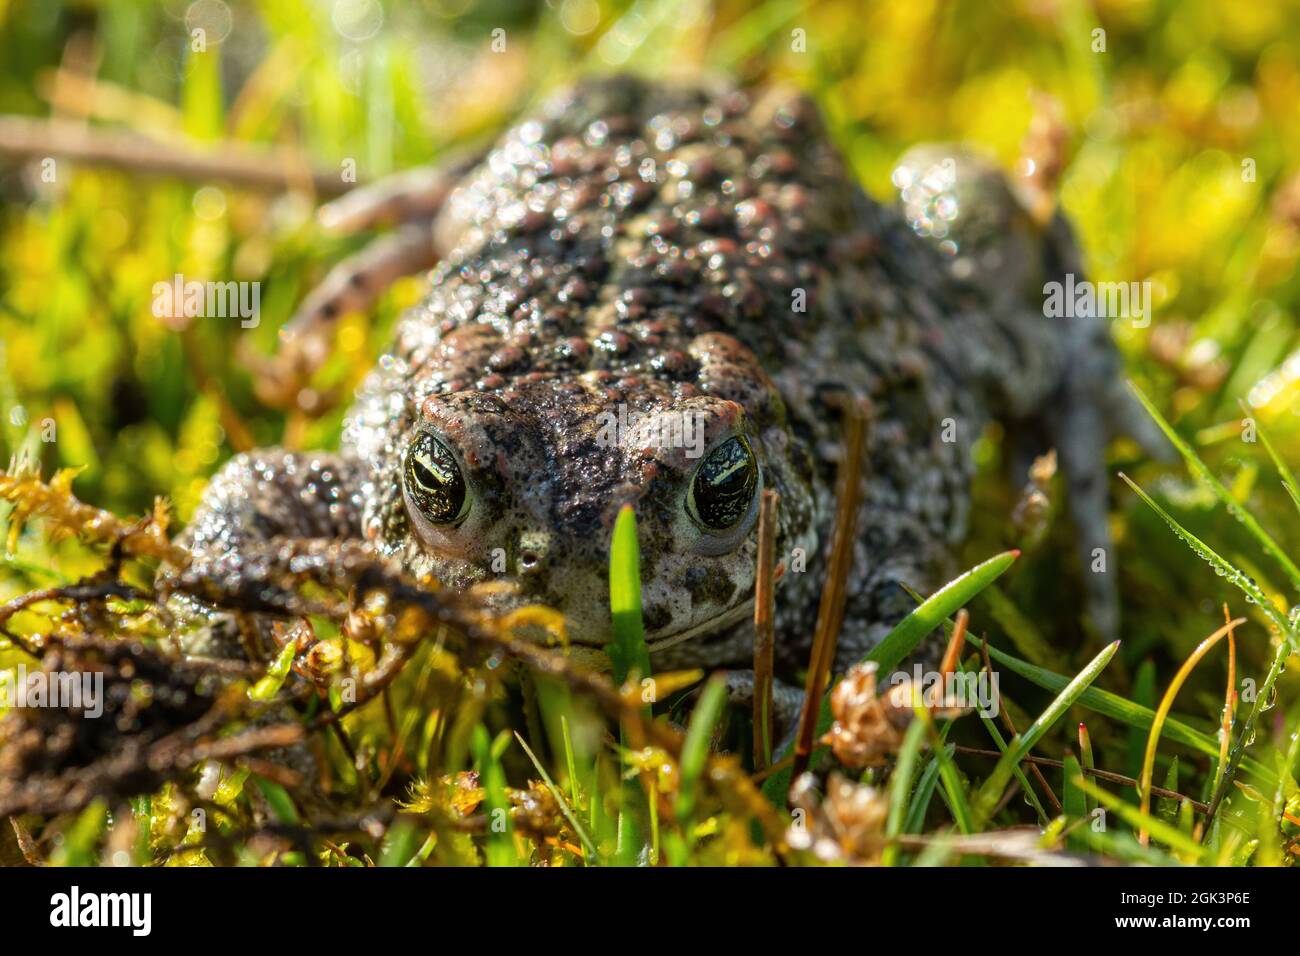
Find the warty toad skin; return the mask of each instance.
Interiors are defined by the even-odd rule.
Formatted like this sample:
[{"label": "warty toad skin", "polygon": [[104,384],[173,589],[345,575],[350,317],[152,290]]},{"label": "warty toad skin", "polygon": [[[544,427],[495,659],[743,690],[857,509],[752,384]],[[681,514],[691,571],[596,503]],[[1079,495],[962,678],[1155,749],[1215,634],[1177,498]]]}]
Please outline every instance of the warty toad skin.
[{"label": "warty toad skin", "polygon": [[[900,584],[924,591],[943,582],[969,517],[972,443],[988,420],[999,419],[1021,453],[1058,448],[1084,557],[1106,546],[1104,444],[1119,429],[1152,440],[1122,388],[1117,357],[1099,318],[1045,319],[1042,285],[1082,269],[1065,220],[1036,225],[997,170],[957,148],[924,147],[903,158],[894,177],[903,192],[897,209],[869,199],[829,139],[812,101],[787,91],[674,87],[620,77],[582,83],[509,131],[484,156],[442,176],[415,201],[441,255],[425,302],[402,318],[394,342],[362,386],[337,452],[262,451],[236,457],[214,478],[184,540],[196,557],[186,577],[240,583],[262,543],[277,537],[367,540],[412,571],[456,588],[501,578],[515,586],[500,606],[541,603],[563,612],[571,642],[596,648],[611,640],[607,582],[610,530],[621,505],[634,505],[640,529],[645,623],[654,667],[736,667],[739,687],[751,662],[757,502],[765,487],[779,492],[777,654],[787,670],[806,663],[830,537],[845,401],[867,399],[871,413],[856,540],[837,664],[842,667],[867,652],[912,605]],[[1104,634],[1118,625],[1111,576],[1086,573],[1092,622]],[[312,321],[326,325],[341,309],[342,293],[318,307]],[[383,268],[352,272],[345,286],[378,282]]]}]

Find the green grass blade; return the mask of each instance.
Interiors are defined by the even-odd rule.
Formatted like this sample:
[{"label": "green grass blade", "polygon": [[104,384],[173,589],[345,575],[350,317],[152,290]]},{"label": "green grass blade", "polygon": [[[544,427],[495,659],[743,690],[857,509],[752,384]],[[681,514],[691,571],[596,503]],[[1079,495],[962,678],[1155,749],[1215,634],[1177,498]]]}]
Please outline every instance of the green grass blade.
[{"label": "green grass blade", "polygon": [[274,698],[282,687],[291,669],[297,650],[295,641],[289,639],[274,660],[268,667],[263,677],[258,680],[248,692],[249,699],[260,702],[266,702]]},{"label": "green grass blade", "polygon": [[1192,448],[1164,418],[1155,406],[1135,383],[1130,382],[1130,387],[1156,423],[1183,457],[1190,471],[1200,480],[1211,488],[1230,513],[1239,521],[1266,552],[1270,554],[1290,578],[1292,586],[1296,591],[1300,591],[1300,569],[1270,535],[1263,528],[1251,512],[1242,507],[1223,484],[1204,463]]},{"label": "green grass blade", "polygon": [[575,754],[567,715],[561,713],[560,718],[566,765],[569,780],[570,798],[574,806],[578,806],[578,778]]},{"label": "green grass blade", "polygon": [[[1045,825],[1049,824],[1050,818],[1038,797],[1027,776],[1018,766],[1015,771],[1015,776],[1021,785],[1027,800],[1038,814],[1041,822]],[[1006,753],[1007,744],[996,722],[982,713],[977,714],[985,727],[1000,753]],[[945,621],[944,626],[946,633],[951,637],[949,622]],[[970,668],[963,666],[961,670],[969,672]]]},{"label": "green grass blade", "polygon": [[1001,553],[976,566],[946,584],[905,617],[864,659],[879,664],[879,674],[888,674],[911,653],[926,636],[941,626],[946,619],[987,587],[1010,567],[1020,555],[1018,549]]},{"label": "green grass blade", "polygon": [[[1180,802],[1175,798],[1158,797],[1156,804],[1156,813],[1159,818],[1172,825],[1177,826]],[[1162,785],[1164,789],[1174,792],[1178,792],[1179,784],[1179,760],[1176,754],[1171,760]]]},{"label": "green grass blade", "polygon": [[[612,538],[609,576],[613,637],[609,651],[615,683],[622,686],[632,674],[647,679],[651,673],[648,649],[645,640],[642,612],[637,525],[632,505],[626,505],[619,511]],[[640,785],[634,781],[623,781],[621,806],[617,826],[619,859],[625,864],[636,864],[649,836],[646,826],[644,801]],[[648,718],[652,712],[648,703],[643,710]],[[626,736],[620,733],[621,743],[626,747]]]},{"label": "green grass blade", "polygon": [[1292,722],[1289,746],[1280,764],[1278,783],[1273,797],[1272,816],[1278,827],[1282,826],[1287,799],[1293,795],[1289,791],[1294,785],[1297,763],[1300,759],[1300,712]]},{"label": "green grass blade", "polygon": [[267,801],[277,819],[282,823],[288,825],[295,825],[299,823],[299,814],[291,796],[284,786],[276,782],[260,776],[254,775],[252,779],[255,785]]},{"label": "green grass blade", "polygon": [[[1154,711],[1105,690],[1089,687],[1081,694],[1076,702],[1085,708],[1120,721],[1129,726],[1148,730],[1154,718]],[[1059,692],[1069,684],[1069,678],[1012,656],[989,644],[988,649],[991,658],[1010,671],[1049,691]],[[1165,723],[1162,735],[1215,758],[1219,755],[1219,745],[1216,739],[1170,717]],[[1256,761],[1244,758],[1241,766],[1254,776],[1272,783],[1276,778],[1268,769]],[[985,643],[982,639],[968,633],[967,640],[980,647]]]},{"label": "green grass blade", "polygon": [[[1274,465],[1285,489],[1298,510],[1300,510],[1300,487],[1297,483],[1293,473],[1277,451],[1261,425],[1257,421],[1255,425],[1258,435]],[[1251,416],[1244,403],[1240,403],[1244,415]]]},{"label": "green grass blade", "polygon": [[[890,780],[890,803],[886,826],[886,836],[892,838],[900,834],[907,806],[907,802],[926,729],[921,721],[912,721],[905,733]],[[887,845],[882,857],[882,865],[891,866],[897,861],[898,846],[892,842]]]},{"label": "green grass blade", "polygon": [[1088,815],[1087,796],[1073,781],[1083,778],[1079,760],[1072,754],[1067,753],[1064,758],[1062,800],[1063,810],[1073,825],[1081,820],[1083,825],[1075,825],[1067,837],[1067,843],[1071,849],[1081,852],[1086,852],[1088,848],[1087,834],[1090,823]]},{"label": "green grass blade", "polygon": [[718,676],[708,681],[693,711],[683,744],[679,763],[680,779],[674,810],[683,840],[670,843],[670,859],[674,866],[686,865],[693,842],[693,819],[696,807],[697,785],[707,763],[711,736],[722,714],[727,698],[726,682]]},{"label": "green grass blade", "polygon": [[1298,510],[1300,510],[1300,491],[1289,485],[1285,485],[1286,489],[1293,503]]},{"label": "green grass blade", "polygon": [[953,759],[952,752],[944,745],[934,728],[933,720],[927,711],[922,707],[917,710],[917,719],[925,724],[931,734],[940,777],[954,821],[962,834],[971,834],[977,831],[976,819],[963,782]]},{"label": "green grass blade", "polygon": [[186,134],[197,140],[212,141],[220,139],[224,129],[221,61],[221,48],[219,44],[214,44],[201,51],[190,50],[185,60],[184,77],[181,94],[184,127]]},{"label": "green grass blade", "polygon": [[63,837],[63,841],[55,850],[51,857],[51,865],[65,867],[90,867],[95,865],[99,856],[97,847],[108,825],[109,815],[108,807],[102,798],[96,798],[80,812]]},{"label": "green grass blade", "polygon": [[1044,711],[1024,732],[1016,735],[1009,744],[1008,749],[988,777],[976,796],[974,803],[977,824],[981,825],[988,819],[1011,778],[1014,770],[1037,742],[1081,695],[1107,665],[1118,649],[1120,643],[1116,641],[1106,647],[1073,678]]},{"label": "green grass blade", "polygon": [[703,771],[707,761],[711,735],[720,717],[726,701],[727,690],[725,682],[718,676],[708,681],[693,712],[683,744],[680,760],[680,780],[675,810],[679,823],[686,824],[694,813],[696,784]]},{"label": "green grass blade", "polygon": [[486,729],[482,723],[477,723],[473,732],[473,750],[485,796],[484,805],[487,815],[486,858],[489,866],[504,867],[514,866],[519,862],[516,857],[512,832],[513,828],[509,813],[509,801],[506,791],[506,778],[500,759]]},{"label": "green grass blade", "polygon": [[593,863],[596,859],[596,850],[594,842],[579,821],[574,810],[522,736],[516,731],[515,736],[559,806],[561,812],[583,844],[587,860]]},{"label": "green grass blade", "polygon": [[[917,833],[921,830],[938,782],[939,763],[932,757],[922,774],[906,816],[903,827],[903,833]],[[954,749],[949,745],[950,752]]]},{"label": "green grass blade", "polygon": [[[1024,771],[1018,765],[1014,771],[1014,776],[1020,784],[1027,800],[1037,813],[1042,823],[1046,825],[1050,819]],[[979,714],[980,719],[992,738],[999,752],[1005,753],[1007,749],[1007,744],[995,721],[991,718]]]},{"label": "green grass blade", "polygon": [[1177,806],[1177,826],[1179,830],[1190,838],[1194,832],[1195,822],[1195,814],[1190,799],[1184,798]]},{"label": "green grass blade", "polygon": [[[1132,685],[1130,694],[1131,702],[1149,711],[1153,716],[1157,701],[1156,678],[1156,670],[1154,661],[1148,657],[1139,664]],[[1149,726],[1142,727],[1132,724],[1126,741],[1125,764],[1127,774],[1135,779],[1140,775]]]},{"label": "green grass blade", "polygon": [[1167,854],[1158,848],[1141,845],[1131,833],[1125,832],[1111,833],[1090,831],[1088,835],[1092,851],[1129,863],[1160,867],[1175,867],[1184,865],[1180,860]]},{"label": "green grass blade", "polygon": [[1195,862],[1206,850],[1176,828],[1149,814],[1144,814],[1121,798],[1102,789],[1080,776],[1075,781],[1076,785],[1136,830],[1144,830],[1173,850],[1191,856]]},{"label": "green grass blade", "polygon": [[1258,605],[1263,613],[1276,625],[1281,633],[1287,635],[1288,642],[1294,647],[1296,642],[1293,630],[1286,618],[1263,593],[1251,578],[1234,567],[1207,545],[1184,528],[1133,481],[1121,472],[1120,477],[1133,489],[1135,493],[1165,521],[1167,525],[1223,578],[1243,592],[1251,603]]},{"label": "green grass blade", "polygon": [[419,835],[414,822],[409,816],[399,815],[389,828],[382,843],[378,866],[387,868],[402,867],[412,864],[419,847]]},{"label": "green grass blade", "polygon": [[612,540],[609,575],[610,599],[613,628],[613,641],[609,650],[616,684],[622,685],[633,671],[643,679],[651,674],[648,648],[645,641],[642,613],[639,565],[639,551],[635,513],[630,505],[626,505],[620,511],[616,520]]}]

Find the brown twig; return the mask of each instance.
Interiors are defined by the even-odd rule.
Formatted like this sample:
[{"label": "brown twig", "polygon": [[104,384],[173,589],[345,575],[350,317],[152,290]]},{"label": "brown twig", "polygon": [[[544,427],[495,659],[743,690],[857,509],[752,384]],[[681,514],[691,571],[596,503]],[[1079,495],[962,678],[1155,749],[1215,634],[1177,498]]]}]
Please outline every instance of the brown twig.
[{"label": "brown twig", "polygon": [[299,772],[276,763],[257,757],[245,755],[230,761],[223,761],[245,767],[253,773],[259,776],[279,784],[287,789],[291,789],[301,786],[303,782],[303,777]]},{"label": "brown twig", "polygon": [[947,675],[954,671],[961,657],[961,652],[964,646],[966,633],[969,621],[969,615],[966,609],[962,608],[958,612],[953,630],[940,667],[940,674]]},{"label": "brown twig", "polygon": [[820,601],[810,662],[805,687],[805,695],[799,721],[794,753],[793,779],[806,769],[812,750],[821,703],[833,662],[846,599],[846,585],[852,558],[861,486],[860,478],[867,419],[867,406],[864,400],[846,402],[844,413],[845,424],[844,458],[838,471],[837,507],[826,579]]},{"label": "brown twig", "polygon": [[246,731],[234,736],[198,744],[188,749],[182,762],[189,765],[209,760],[228,761],[258,750],[283,748],[301,741],[304,736],[302,725],[294,723],[285,723]]},{"label": "brown twig", "polygon": [[0,159],[23,161],[56,157],[71,161],[196,181],[219,181],[260,191],[277,192],[308,184],[319,196],[339,196],[354,187],[337,173],[309,169],[303,155],[295,150],[265,150],[230,141],[206,146],[177,137],[173,144],[128,131],[88,126],[82,122],[9,115],[0,117]]},{"label": "brown twig", "polygon": [[396,679],[414,652],[414,644],[389,644],[374,668],[363,675],[358,683],[355,700],[344,704],[337,709],[323,712],[307,725],[309,730],[316,730],[337,723],[344,717],[360,708],[375,698]]},{"label": "brown twig", "polygon": [[758,518],[758,549],[755,594],[755,618],[753,724],[753,764],[755,771],[761,771],[769,764],[772,744],[772,705],[774,662],[774,576],[776,524],[779,495],[773,489],[763,491]]},{"label": "brown twig", "polygon": [[70,601],[78,603],[117,597],[128,599],[142,597],[141,591],[124,583],[102,582],[84,582],[73,585],[42,589],[14,598],[0,606],[0,625],[15,614],[34,604],[46,601]]},{"label": "brown twig", "polygon": [[32,866],[41,866],[44,862],[40,856],[38,847],[35,841],[17,816],[10,816],[9,820],[13,829],[18,847],[26,863]]}]

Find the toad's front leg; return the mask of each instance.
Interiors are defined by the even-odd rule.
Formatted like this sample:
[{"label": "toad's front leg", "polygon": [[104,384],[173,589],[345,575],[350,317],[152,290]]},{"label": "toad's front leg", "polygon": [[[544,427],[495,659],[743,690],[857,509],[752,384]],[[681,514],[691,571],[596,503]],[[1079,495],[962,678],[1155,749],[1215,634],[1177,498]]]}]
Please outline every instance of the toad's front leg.
[{"label": "toad's front leg", "polygon": [[[272,579],[287,539],[300,544],[361,540],[360,467],[337,454],[289,452],[278,448],[239,455],[226,464],[210,482],[191,524],[178,542],[193,555],[187,568],[166,572],[159,583],[167,590],[204,597],[221,596],[222,602],[257,609],[266,607]],[[235,635],[235,621],[225,614],[206,629],[207,639],[198,653],[224,653],[230,651],[229,642]]]}]

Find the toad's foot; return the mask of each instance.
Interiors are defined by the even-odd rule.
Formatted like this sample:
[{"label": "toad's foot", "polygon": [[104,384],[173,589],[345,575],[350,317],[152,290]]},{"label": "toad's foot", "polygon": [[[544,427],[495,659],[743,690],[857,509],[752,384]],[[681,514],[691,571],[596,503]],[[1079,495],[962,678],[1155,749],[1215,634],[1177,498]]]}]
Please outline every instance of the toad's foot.
[{"label": "toad's foot", "polygon": [[[772,754],[780,753],[793,738],[803,704],[804,693],[802,689],[774,678],[772,690]],[[728,702],[736,707],[752,710],[756,686],[754,670],[726,671],[724,679],[728,695]]]}]

